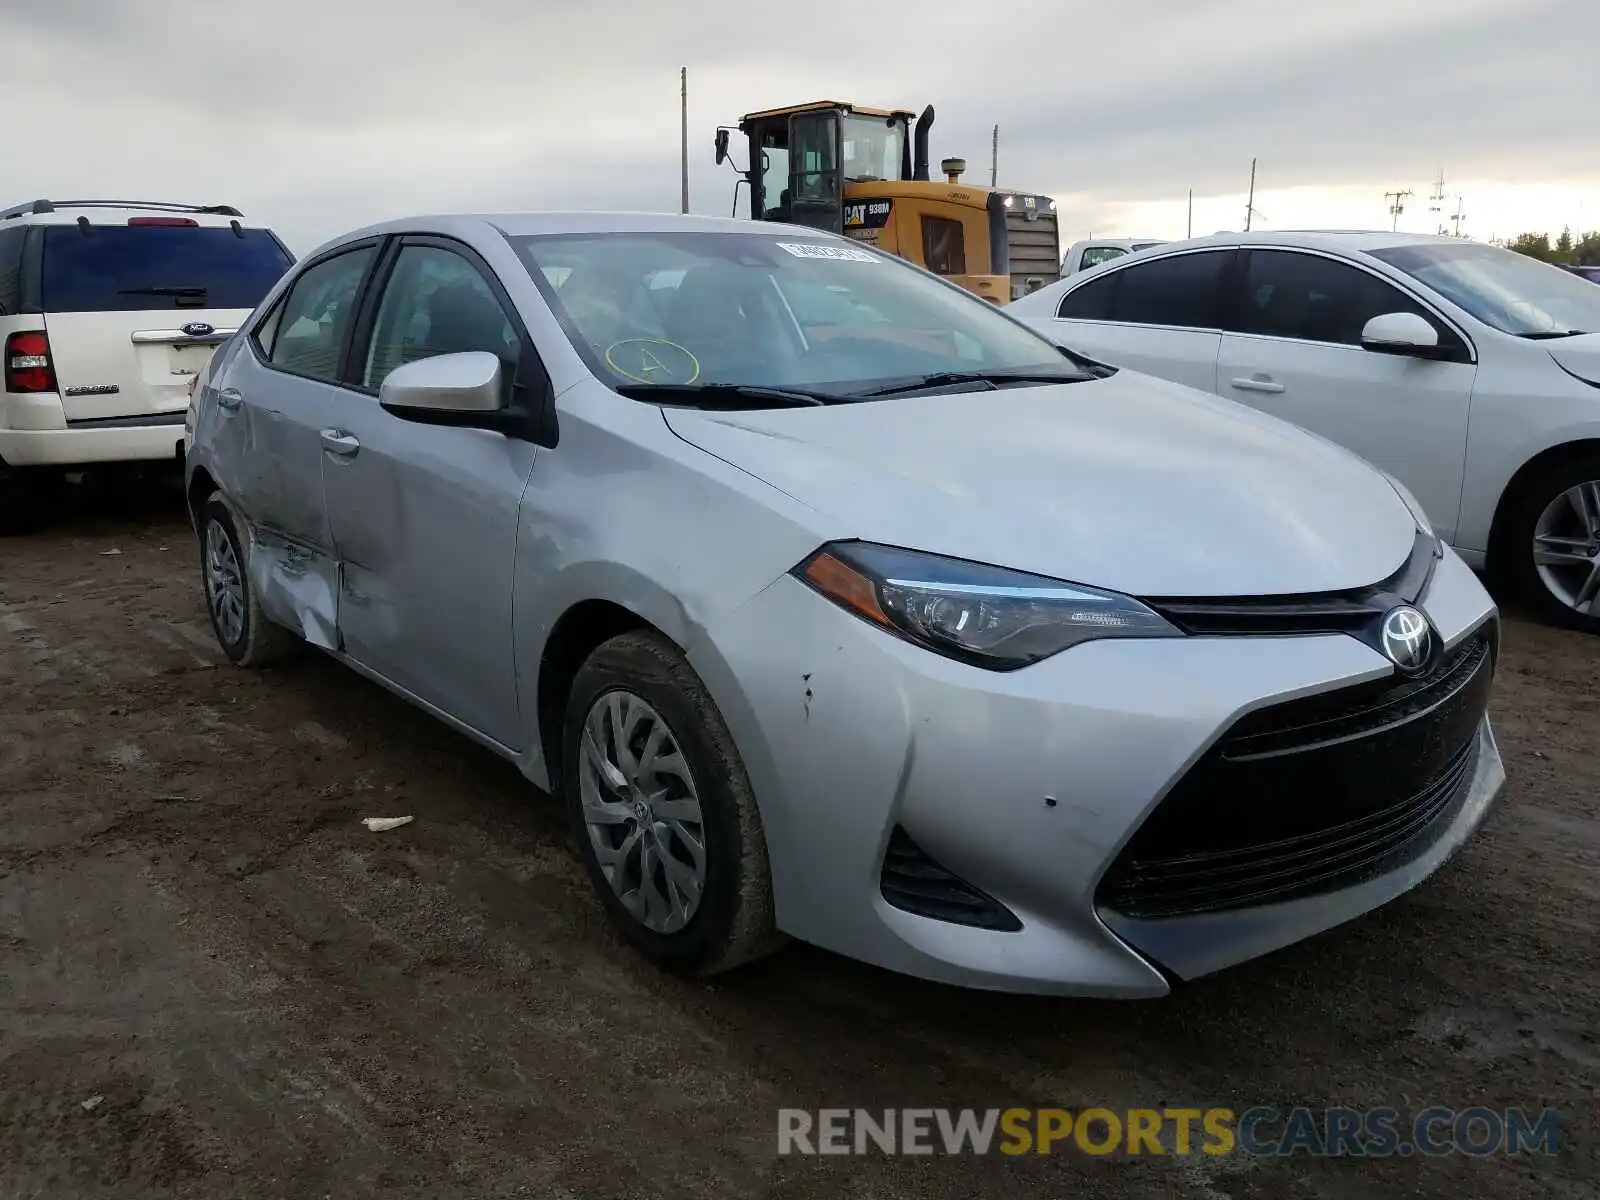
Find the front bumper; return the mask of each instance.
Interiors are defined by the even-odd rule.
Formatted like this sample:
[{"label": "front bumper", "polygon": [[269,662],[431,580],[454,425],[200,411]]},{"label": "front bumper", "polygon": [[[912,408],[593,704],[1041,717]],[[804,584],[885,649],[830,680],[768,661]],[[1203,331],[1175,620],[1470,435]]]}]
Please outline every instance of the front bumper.
[{"label": "front bumper", "polygon": [[[1152,925],[1103,915],[1098,893],[1108,870],[1164,797],[1241,716],[1269,705],[1386,678],[1392,669],[1378,653],[1349,636],[1215,637],[1090,642],[1025,670],[1001,674],[965,667],[885,635],[786,577],[708,631],[690,652],[740,746],[765,825],[780,928],[801,940],[899,972],[966,986],[1012,991],[1127,997],[1164,995],[1172,977],[1189,978],[1236,964],[1356,917],[1415,886],[1465,843],[1503,788],[1503,768],[1486,718],[1471,731],[1477,751],[1452,806],[1399,861],[1336,891]],[[886,900],[882,866],[904,850],[905,834],[933,862],[1013,913],[1020,928],[986,928],[914,914]],[[1459,645],[1495,615],[1492,602],[1465,564],[1447,552],[1421,604],[1447,648]]]}]

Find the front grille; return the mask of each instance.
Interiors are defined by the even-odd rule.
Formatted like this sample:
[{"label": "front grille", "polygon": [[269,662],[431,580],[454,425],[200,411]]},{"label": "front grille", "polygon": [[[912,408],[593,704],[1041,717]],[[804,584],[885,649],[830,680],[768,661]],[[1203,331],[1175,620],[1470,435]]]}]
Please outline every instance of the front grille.
[{"label": "front grille", "polygon": [[1435,536],[1418,531],[1406,561],[1390,576],[1374,585],[1342,591],[1283,596],[1205,598],[1147,597],[1143,602],[1188,634],[1209,636],[1308,633],[1348,633],[1372,644],[1376,628],[1390,609],[1400,603],[1415,604],[1428,586],[1442,554],[1442,545]]},{"label": "front grille", "polygon": [[1006,234],[1013,299],[1027,294],[1031,280],[1048,284],[1060,277],[1060,251],[1057,218],[1053,212],[1036,210],[1037,215],[1031,220],[1022,212],[1012,208],[1006,214]]},{"label": "front grille", "polygon": [[880,882],[881,894],[890,905],[913,914],[951,923],[992,930],[1014,932],[1023,928],[1018,918],[1001,904],[941,866],[916,844],[902,827],[896,826],[892,832],[883,863]]},{"label": "front grille", "polygon": [[1476,740],[1494,674],[1496,630],[1492,620],[1442,658],[1427,675],[1410,679],[1395,677],[1261,709],[1240,719],[1182,779],[1135,834],[1102,880],[1096,902],[1123,917],[1155,918],[1234,909],[1328,892],[1360,883],[1416,856],[1460,807],[1474,768]]}]

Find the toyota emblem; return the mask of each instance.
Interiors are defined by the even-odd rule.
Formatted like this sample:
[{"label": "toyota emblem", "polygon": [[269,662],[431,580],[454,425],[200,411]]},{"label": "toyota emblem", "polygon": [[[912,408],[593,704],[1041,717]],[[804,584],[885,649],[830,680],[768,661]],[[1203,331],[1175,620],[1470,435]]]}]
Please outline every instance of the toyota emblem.
[{"label": "toyota emblem", "polygon": [[183,325],[182,332],[186,335],[192,337],[202,337],[207,336],[215,332],[215,327],[205,322],[193,322]]},{"label": "toyota emblem", "polygon": [[1426,617],[1414,607],[1405,605],[1393,609],[1385,616],[1381,629],[1381,646],[1385,655],[1402,671],[1412,673],[1419,671],[1428,664],[1432,649],[1432,632]]}]

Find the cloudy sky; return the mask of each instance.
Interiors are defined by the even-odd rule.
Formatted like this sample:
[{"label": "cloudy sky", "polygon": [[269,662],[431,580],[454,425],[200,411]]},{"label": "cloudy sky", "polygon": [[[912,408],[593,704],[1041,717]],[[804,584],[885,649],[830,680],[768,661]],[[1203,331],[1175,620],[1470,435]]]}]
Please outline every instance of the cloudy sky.
[{"label": "cloudy sky", "polygon": [[[1088,234],[1183,236],[1191,188],[1195,234],[1242,226],[1251,157],[1258,158],[1256,227],[1388,226],[1385,191],[1411,189],[1401,227],[1430,231],[1461,202],[1474,237],[1600,223],[1600,0],[1333,0],[1008,0],[1004,5],[938,0],[887,10],[844,0],[809,0],[794,9],[721,0],[458,0],[453,6],[410,0],[0,0],[0,105],[13,116],[0,166],[0,201],[94,193],[232,203],[277,228],[298,252],[358,223],[421,211],[586,208],[677,210],[679,202],[679,66],[688,65],[692,210],[727,213],[734,176],[712,164],[712,131],[749,110],[826,97],[894,107],[937,106],[932,157],[966,156],[976,182],[987,182],[991,127],[1000,125],[1000,183],[1058,197],[1064,243]],[[1430,213],[1428,193],[1443,170],[1447,213]]]}]

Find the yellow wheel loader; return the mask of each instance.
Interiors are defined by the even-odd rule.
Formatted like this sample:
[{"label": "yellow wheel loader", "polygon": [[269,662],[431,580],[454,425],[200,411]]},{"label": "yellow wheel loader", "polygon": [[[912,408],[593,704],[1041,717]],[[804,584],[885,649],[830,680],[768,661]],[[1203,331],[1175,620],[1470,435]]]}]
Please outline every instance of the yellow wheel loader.
[{"label": "yellow wheel loader", "polygon": [[[749,185],[749,217],[818,228],[864,241],[924,267],[998,305],[1007,303],[1059,277],[1060,247],[1055,201],[1046,196],[963,184],[964,160],[949,157],[941,162],[942,181],[930,180],[927,142],[935,111],[882,110],[836,101],[816,102],[746,114],[736,128],[748,141],[748,164],[734,190],[737,214],[739,185]],[[731,162],[731,127],[721,127],[716,136],[716,163]]]}]

